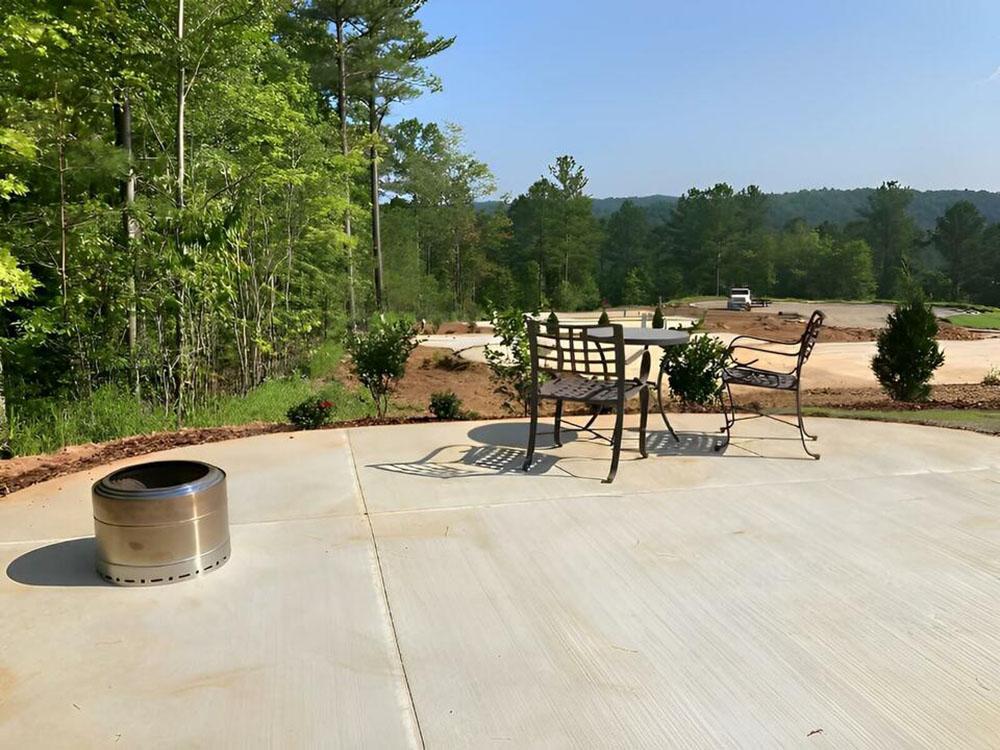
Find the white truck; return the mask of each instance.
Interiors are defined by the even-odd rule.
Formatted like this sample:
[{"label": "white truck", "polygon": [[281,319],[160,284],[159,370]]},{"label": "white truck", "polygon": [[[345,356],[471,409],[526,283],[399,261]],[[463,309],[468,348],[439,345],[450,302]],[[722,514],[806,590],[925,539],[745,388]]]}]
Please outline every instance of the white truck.
[{"label": "white truck", "polygon": [[750,289],[742,287],[731,288],[727,304],[727,310],[749,311],[753,305],[752,301]]}]

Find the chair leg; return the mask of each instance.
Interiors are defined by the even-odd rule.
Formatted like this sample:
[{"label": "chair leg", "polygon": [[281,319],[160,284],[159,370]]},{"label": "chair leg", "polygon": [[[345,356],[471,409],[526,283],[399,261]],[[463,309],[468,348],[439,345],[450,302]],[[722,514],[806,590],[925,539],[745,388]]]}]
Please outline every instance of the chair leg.
[{"label": "chair leg", "polygon": [[644,388],[640,394],[640,407],[641,413],[639,431],[639,447],[640,453],[643,458],[647,458],[648,454],[646,444],[646,430],[648,417],[649,403],[649,388]]},{"label": "chair leg", "polygon": [[678,436],[668,418],[665,411],[663,404],[662,386],[663,376],[665,371],[661,362],[660,369],[658,375],[656,389],[656,395],[658,408],[662,419],[670,434],[676,442],[680,442]]},{"label": "chair leg", "polygon": [[527,472],[531,465],[536,442],[538,415],[538,403],[537,398],[532,398],[530,405],[530,418],[529,439],[526,458],[523,465],[523,471]]},{"label": "chair leg", "polygon": [[622,441],[624,414],[624,404],[618,404],[617,408],[616,421],[613,435],[612,446],[613,451],[611,468],[608,477],[603,482],[610,484],[614,479],[618,469]]},{"label": "chair leg", "polygon": [[554,422],[554,443],[556,447],[562,447],[561,438],[561,424],[563,405],[563,401],[557,399]]},{"label": "chair leg", "polygon": [[728,446],[731,438],[731,428],[735,422],[735,407],[730,386],[726,382],[726,389],[727,399],[724,399],[722,404],[723,408],[723,414],[725,421],[725,425],[719,431],[726,433],[725,440],[715,445],[715,451],[717,452]]},{"label": "chair leg", "polygon": [[807,436],[812,440],[817,439],[808,434],[805,429],[801,408],[801,404],[800,391],[796,389],[797,420],[800,433],[800,437],[804,451],[814,459],[819,460],[821,456],[817,453],[810,451],[806,443]]},{"label": "chair leg", "polygon": [[801,399],[799,390],[796,388],[796,400],[797,412],[801,431],[805,436],[811,440],[816,441],[818,438],[808,432],[805,428],[803,419],[801,415]]}]

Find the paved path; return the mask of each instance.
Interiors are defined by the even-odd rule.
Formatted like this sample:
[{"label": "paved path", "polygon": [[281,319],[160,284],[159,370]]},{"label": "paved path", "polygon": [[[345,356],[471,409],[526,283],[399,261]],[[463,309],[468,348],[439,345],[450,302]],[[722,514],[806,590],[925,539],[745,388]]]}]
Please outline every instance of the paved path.
[{"label": "paved path", "polygon": [[891,424],[814,420],[822,461],[804,461],[793,432],[768,422],[743,423],[725,455],[713,452],[716,417],[678,415],[681,446],[654,432],[648,461],[626,452],[616,484],[604,486],[608,449],[581,437],[554,451],[543,434],[537,465],[528,476],[518,471],[526,432],[524,423],[452,423],[273,435],[171,451],[164,455],[205,459],[229,471],[233,554],[226,566],[201,578],[165,587],[118,590],[93,574],[89,484],[107,469],[52,481],[1,499],[0,503],[0,747],[262,747],[650,747],[995,747],[1000,731],[1000,440],[976,434]]}]

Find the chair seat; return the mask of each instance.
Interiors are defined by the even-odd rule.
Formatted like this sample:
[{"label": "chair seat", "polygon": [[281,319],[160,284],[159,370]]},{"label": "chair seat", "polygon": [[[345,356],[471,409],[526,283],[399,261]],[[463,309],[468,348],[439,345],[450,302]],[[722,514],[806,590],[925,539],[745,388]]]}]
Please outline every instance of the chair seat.
[{"label": "chair seat", "polygon": [[797,387],[798,377],[793,373],[782,373],[746,366],[725,367],[722,371],[722,378],[724,383],[782,390],[793,390]]},{"label": "chair seat", "polygon": [[[617,387],[618,383],[614,380],[595,380],[573,375],[560,375],[548,381],[539,386],[539,397],[543,398],[597,404],[614,404],[618,399]],[[625,399],[628,400],[639,395],[647,385],[636,380],[628,380],[625,386]]]}]

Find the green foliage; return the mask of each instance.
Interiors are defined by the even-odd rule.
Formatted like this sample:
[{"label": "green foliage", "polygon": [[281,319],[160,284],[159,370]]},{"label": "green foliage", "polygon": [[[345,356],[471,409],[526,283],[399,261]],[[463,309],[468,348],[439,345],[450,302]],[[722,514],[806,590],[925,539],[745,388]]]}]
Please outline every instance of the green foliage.
[{"label": "green foliage", "polygon": [[593,215],[590,197],[584,194],[587,180],[582,169],[571,156],[560,156],[549,169],[550,178],[540,178],[513,201],[506,212],[510,225],[510,238],[503,252],[503,265],[519,271],[516,297],[511,301],[526,310],[538,310],[555,303],[570,310],[595,301],[598,251],[601,243],[601,227]]},{"label": "green foliage", "polygon": [[962,314],[949,317],[948,321],[955,325],[972,328],[1000,330],[1000,311],[975,314]]},{"label": "green foliage", "polygon": [[209,427],[264,422],[278,423],[286,420],[289,409],[310,398],[329,401],[334,404],[330,418],[335,421],[347,420],[371,415],[375,412],[370,399],[364,394],[353,392],[338,382],[334,381],[323,383],[299,377],[286,377],[266,381],[246,394],[219,396],[196,408],[185,420],[184,425],[196,427]]},{"label": "green foliage", "polygon": [[662,310],[659,304],[655,308],[652,319],[652,328],[665,328],[665,322]]},{"label": "green foliage", "polygon": [[19,267],[17,260],[11,254],[9,249],[0,245],[0,307],[9,303],[20,297],[28,294],[39,284],[29,272]]},{"label": "green foliage", "polygon": [[641,305],[648,302],[650,293],[648,283],[643,272],[637,268],[633,268],[628,273],[625,280],[623,295],[623,303],[627,305]]},{"label": "green foliage", "polygon": [[429,409],[434,416],[442,420],[457,420],[462,418],[463,416],[461,399],[452,391],[433,392],[429,405]]},{"label": "green foliage", "polygon": [[935,246],[948,264],[949,274],[954,285],[954,298],[958,299],[971,288],[978,286],[985,260],[981,257],[984,249],[983,237],[987,226],[985,218],[970,201],[961,201],[949,207],[937,221],[933,237]]},{"label": "green foliage", "polygon": [[[845,225],[855,220],[860,212],[866,209],[869,198],[876,188],[833,189],[823,188],[768,194],[768,207],[766,221],[769,228],[778,229],[799,218],[810,226],[831,225]],[[991,223],[1000,222],[1000,193],[983,190],[914,190],[913,199],[907,211],[921,230],[931,230],[948,207],[964,200],[971,202]],[[677,196],[649,195],[624,198],[594,198],[593,203],[594,214],[600,219],[606,219],[628,201],[642,209],[654,224],[665,220],[679,200]],[[491,206],[479,204],[484,211]]]},{"label": "green foliage", "polygon": [[301,429],[317,429],[330,423],[333,414],[334,404],[328,400],[311,397],[289,409],[286,416],[291,424]]},{"label": "green foliage", "polygon": [[384,418],[388,410],[391,396],[404,374],[408,357],[417,344],[412,331],[412,322],[405,319],[376,321],[367,333],[350,333],[347,338],[346,348],[351,357],[351,368],[358,379],[368,390],[373,400],[378,417]]},{"label": "green foliage", "polygon": [[723,390],[720,374],[727,362],[727,350],[725,345],[711,336],[700,335],[692,338],[687,344],[666,349],[663,356],[662,365],[666,370],[672,394],[686,404],[695,404],[704,406],[720,403]]},{"label": "green foliage", "polygon": [[23,455],[54,451],[67,445],[106,441],[126,436],[172,429],[177,425],[169,416],[140,402],[124,389],[109,384],[97,389],[86,399],[40,399],[22,403],[11,408],[10,431],[11,450],[14,454]]},{"label": "green foliage", "polygon": [[992,366],[982,380],[982,384],[988,386],[1000,386],[1000,366]]},{"label": "green foliage", "polygon": [[606,309],[602,307],[602,311],[597,323],[598,326],[606,326],[610,325],[610,319]]},{"label": "green foliage", "polygon": [[912,254],[918,231],[907,210],[913,198],[913,191],[894,181],[889,181],[882,184],[869,198],[868,206],[861,214],[865,221],[864,235],[874,253],[874,268],[878,294],[883,297],[893,297],[900,291],[901,275]]},{"label": "green foliage", "polygon": [[495,335],[501,340],[499,346],[486,345],[485,355],[496,393],[504,398],[503,406],[508,412],[519,413],[523,416],[527,414],[531,388],[531,371],[530,348],[524,314],[519,310],[512,307],[502,310],[495,310],[492,315],[492,323]]},{"label": "green foliage", "polygon": [[[138,400],[124,388],[107,384],[82,399],[43,398],[20,402],[11,409],[11,450],[15,455],[30,455],[55,451],[69,445],[112,440],[130,436],[177,429],[176,416]],[[284,378],[267,381],[246,394],[213,398],[190,413],[183,423],[188,427],[208,428],[263,422],[275,423],[284,421],[290,408],[304,400],[327,401],[335,405],[328,411],[331,421],[347,420],[372,415],[374,411],[370,399],[361,397],[335,382],[320,385],[302,378]]]},{"label": "green foliage", "polygon": [[331,339],[320,344],[313,352],[309,359],[308,366],[308,375],[313,379],[332,379],[344,358],[344,348],[341,342]]},{"label": "green foliage", "polygon": [[926,399],[930,392],[929,382],[935,370],[943,364],[944,356],[935,339],[938,329],[936,317],[919,289],[908,291],[908,299],[895,307],[888,317],[886,327],[880,331],[877,340],[877,352],[872,361],[872,369],[883,388],[895,401],[921,401]]}]

